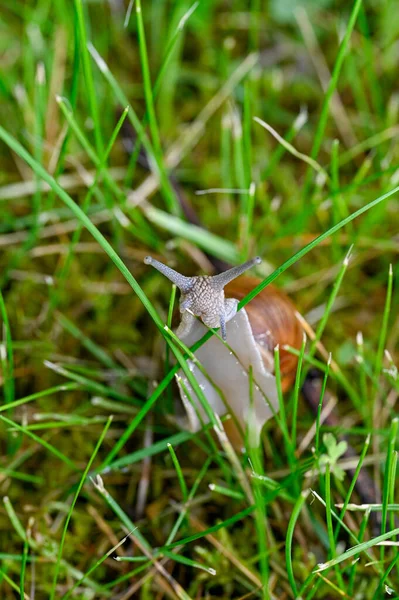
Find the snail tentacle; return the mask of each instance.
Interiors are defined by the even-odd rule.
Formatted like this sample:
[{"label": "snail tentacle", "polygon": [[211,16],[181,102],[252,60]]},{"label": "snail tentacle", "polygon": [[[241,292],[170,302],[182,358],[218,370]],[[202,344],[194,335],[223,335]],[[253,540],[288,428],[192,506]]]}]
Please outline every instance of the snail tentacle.
[{"label": "snail tentacle", "polygon": [[179,273],[173,269],[164,264],[150,256],[144,258],[144,263],[152,266],[160,272],[165,276],[173,283],[184,293],[188,292],[192,288],[194,278],[187,277]]},{"label": "snail tentacle", "polygon": [[223,312],[220,316],[220,326],[222,338],[225,342],[227,338],[226,329],[226,324],[225,313]]},{"label": "snail tentacle", "polygon": [[261,262],[261,257],[257,256],[246,262],[230,269],[213,277],[213,282],[222,286],[223,287],[252,267]]}]

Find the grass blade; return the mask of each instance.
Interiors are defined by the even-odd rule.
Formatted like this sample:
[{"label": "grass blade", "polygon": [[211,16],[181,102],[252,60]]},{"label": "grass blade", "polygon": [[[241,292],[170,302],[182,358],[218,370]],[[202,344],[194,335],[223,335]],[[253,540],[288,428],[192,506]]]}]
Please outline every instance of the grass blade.
[{"label": "grass blade", "polygon": [[6,308],[2,294],[0,290],[0,314],[2,321],[2,326],[3,340],[0,349],[0,358],[4,380],[4,395],[5,403],[8,404],[14,402],[15,396],[14,373],[14,362],[13,355],[11,330]]},{"label": "grass blade", "polygon": [[74,471],[80,471],[71,460],[56,448],[50,444],[45,440],[33,434],[30,430],[7,418],[0,414],[0,421],[2,421],[13,428],[28,436],[48,450],[51,453],[70,467]]},{"label": "grass blade", "polygon": [[368,550],[373,547],[399,534],[399,527],[386,533],[354,546],[345,552],[331,560],[326,563],[319,564],[317,568],[314,571],[314,573],[318,573],[337,565],[350,558]]},{"label": "grass blade", "polygon": [[97,151],[99,155],[102,155],[103,145],[97,101],[97,95],[95,89],[89,53],[88,52],[87,35],[86,31],[85,18],[82,0],[75,0],[75,9],[77,17],[80,46],[80,54],[83,64],[83,68],[87,90],[87,94],[91,116],[94,124],[94,131]]},{"label": "grass blade", "polygon": [[57,557],[50,596],[50,600],[54,600],[56,592],[56,587],[61,565],[62,555],[69,523],[75,506],[81,490],[85,482],[93,462],[104,440],[112,421],[112,415],[108,419],[106,424],[83,473],[79,483],[66,518],[62,534]]},{"label": "grass blade", "polygon": [[286,563],[288,579],[295,598],[298,597],[298,592],[293,570],[292,555],[292,544],[295,527],[302,509],[306,501],[309,494],[309,490],[302,491],[293,508],[288,525],[287,530],[285,547],[286,551]]},{"label": "grass blade", "polygon": [[[316,160],[320,150],[328,118],[330,103],[334,93],[337,87],[340,74],[344,59],[348,49],[351,36],[362,4],[362,0],[355,0],[353,6],[343,39],[342,39],[332,73],[331,79],[324,97],[323,103],[320,116],[314,137],[311,153],[311,159]],[[311,175],[310,167],[308,168],[303,188],[303,201],[308,200]]]}]

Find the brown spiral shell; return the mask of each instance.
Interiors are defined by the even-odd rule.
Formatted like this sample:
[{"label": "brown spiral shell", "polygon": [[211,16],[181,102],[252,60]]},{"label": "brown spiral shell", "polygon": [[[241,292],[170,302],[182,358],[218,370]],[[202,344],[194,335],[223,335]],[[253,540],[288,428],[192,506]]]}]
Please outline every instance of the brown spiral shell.
[{"label": "brown spiral shell", "polygon": [[[250,302],[245,306],[251,325],[255,339],[259,346],[266,366],[269,370],[274,371],[274,359],[273,352],[276,345],[280,345],[280,366],[283,391],[288,391],[295,379],[297,363],[297,357],[284,349],[284,345],[288,345],[298,349],[302,346],[303,331],[295,315],[295,306],[285,294],[271,284],[263,290]],[[241,300],[261,282],[261,280],[250,276],[243,275],[225,286],[225,296]]]}]

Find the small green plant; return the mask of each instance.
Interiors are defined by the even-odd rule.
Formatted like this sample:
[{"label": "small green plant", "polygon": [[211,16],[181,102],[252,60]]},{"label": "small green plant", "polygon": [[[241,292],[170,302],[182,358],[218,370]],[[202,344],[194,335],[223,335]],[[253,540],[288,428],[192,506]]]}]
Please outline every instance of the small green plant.
[{"label": "small green plant", "polygon": [[326,449],[326,452],[321,454],[318,461],[320,469],[323,470],[328,465],[331,473],[340,481],[343,481],[346,472],[339,466],[338,461],[346,451],[348,445],[346,441],[337,442],[335,436],[331,433],[325,433],[323,436],[323,443]]}]

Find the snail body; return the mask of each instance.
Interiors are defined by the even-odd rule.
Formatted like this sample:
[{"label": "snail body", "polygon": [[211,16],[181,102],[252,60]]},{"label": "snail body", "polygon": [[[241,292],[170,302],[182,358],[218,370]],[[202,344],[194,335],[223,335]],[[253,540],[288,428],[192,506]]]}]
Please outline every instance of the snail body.
[{"label": "snail body", "polygon": [[[241,435],[248,431],[248,439],[251,445],[258,445],[262,426],[278,411],[278,397],[274,369],[273,349],[278,344],[300,347],[302,339],[301,329],[295,317],[295,309],[287,297],[272,286],[267,287],[244,308],[237,312],[238,302],[260,282],[256,279],[241,274],[261,261],[258,257],[215,276],[186,277],[148,256],[144,262],[152,265],[178,286],[181,292],[180,303],[181,321],[176,333],[187,346],[191,346],[205,334],[208,327],[220,327],[222,340],[214,335],[196,351],[195,355],[201,365],[202,370],[193,361],[187,361],[190,369],[200,386],[214,412],[219,415],[232,413]],[[181,398],[187,413],[190,429],[196,431],[208,420],[205,412],[187,378],[179,371],[177,378]],[[295,378],[296,358],[282,349],[280,359],[283,389],[287,389]],[[249,376],[250,366],[252,370],[252,384]]]}]

